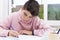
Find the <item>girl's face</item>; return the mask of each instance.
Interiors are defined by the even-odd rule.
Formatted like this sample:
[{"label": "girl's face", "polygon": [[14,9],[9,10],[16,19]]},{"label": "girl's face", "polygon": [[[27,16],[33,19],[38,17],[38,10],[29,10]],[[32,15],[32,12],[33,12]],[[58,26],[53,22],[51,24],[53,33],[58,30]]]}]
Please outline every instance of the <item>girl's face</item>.
[{"label": "girl's face", "polygon": [[30,12],[26,10],[22,10],[22,11],[21,15],[23,16],[21,16],[23,20],[27,21],[32,19],[32,16]]}]

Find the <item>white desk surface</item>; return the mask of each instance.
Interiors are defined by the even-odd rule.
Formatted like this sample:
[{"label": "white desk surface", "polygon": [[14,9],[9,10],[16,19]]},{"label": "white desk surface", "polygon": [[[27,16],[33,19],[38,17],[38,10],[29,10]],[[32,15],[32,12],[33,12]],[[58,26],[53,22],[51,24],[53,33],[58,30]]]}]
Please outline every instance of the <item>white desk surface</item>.
[{"label": "white desk surface", "polygon": [[28,35],[19,35],[19,38],[11,37],[6,37],[6,38],[4,37],[0,37],[0,40],[48,40],[47,36],[41,37]]}]

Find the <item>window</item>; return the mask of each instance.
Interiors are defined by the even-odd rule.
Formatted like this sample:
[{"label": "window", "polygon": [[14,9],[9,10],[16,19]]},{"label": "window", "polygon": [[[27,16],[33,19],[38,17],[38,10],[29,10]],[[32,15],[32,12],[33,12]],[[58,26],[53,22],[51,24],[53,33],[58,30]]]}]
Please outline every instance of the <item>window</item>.
[{"label": "window", "polygon": [[60,0],[46,0],[45,4],[44,5],[44,20],[48,23],[46,24],[53,25],[60,25]]}]

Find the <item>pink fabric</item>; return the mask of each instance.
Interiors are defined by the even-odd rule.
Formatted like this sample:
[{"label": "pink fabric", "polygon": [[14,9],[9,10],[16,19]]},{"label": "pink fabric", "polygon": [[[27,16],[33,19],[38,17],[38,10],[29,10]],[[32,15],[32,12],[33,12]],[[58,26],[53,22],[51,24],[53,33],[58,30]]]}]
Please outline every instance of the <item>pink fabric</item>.
[{"label": "pink fabric", "polygon": [[[33,19],[26,22],[20,18],[22,17],[18,16],[21,15],[21,11],[20,11],[13,13],[13,14],[8,16],[8,18],[1,23],[0,22],[0,26],[1,28],[0,29],[2,28],[4,29],[0,30],[0,35],[1,36],[7,36],[8,34],[8,30],[14,30],[18,31],[23,30],[34,30],[34,35],[41,36],[47,31],[50,30],[50,26],[47,26],[46,23],[45,24],[43,20],[41,20],[38,16],[31,18]],[[2,32],[2,33],[1,34],[1,32]]]}]

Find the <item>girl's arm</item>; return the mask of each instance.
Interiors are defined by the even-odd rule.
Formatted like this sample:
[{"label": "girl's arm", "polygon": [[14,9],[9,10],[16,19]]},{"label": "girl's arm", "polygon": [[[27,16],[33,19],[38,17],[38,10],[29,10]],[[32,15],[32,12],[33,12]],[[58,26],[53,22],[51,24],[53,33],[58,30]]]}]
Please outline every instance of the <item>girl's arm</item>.
[{"label": "girl's arm", "polygon": [[9,31],[8,29],[9,29],[12,19],[12,15],[9,15],[7,19],[6,19],[1,22],[0,23],[0,36],[7,36]]},{"label": "girl's arm", "polygon": [[52,28],[47,24],[45,24],[47,23],[42,20],[40,20],[39,17],[36,23],[36,25],[37,29],[34,29],[34,35],[39,36],[43,36],[44,34],[44,33],[52,31]]}]

